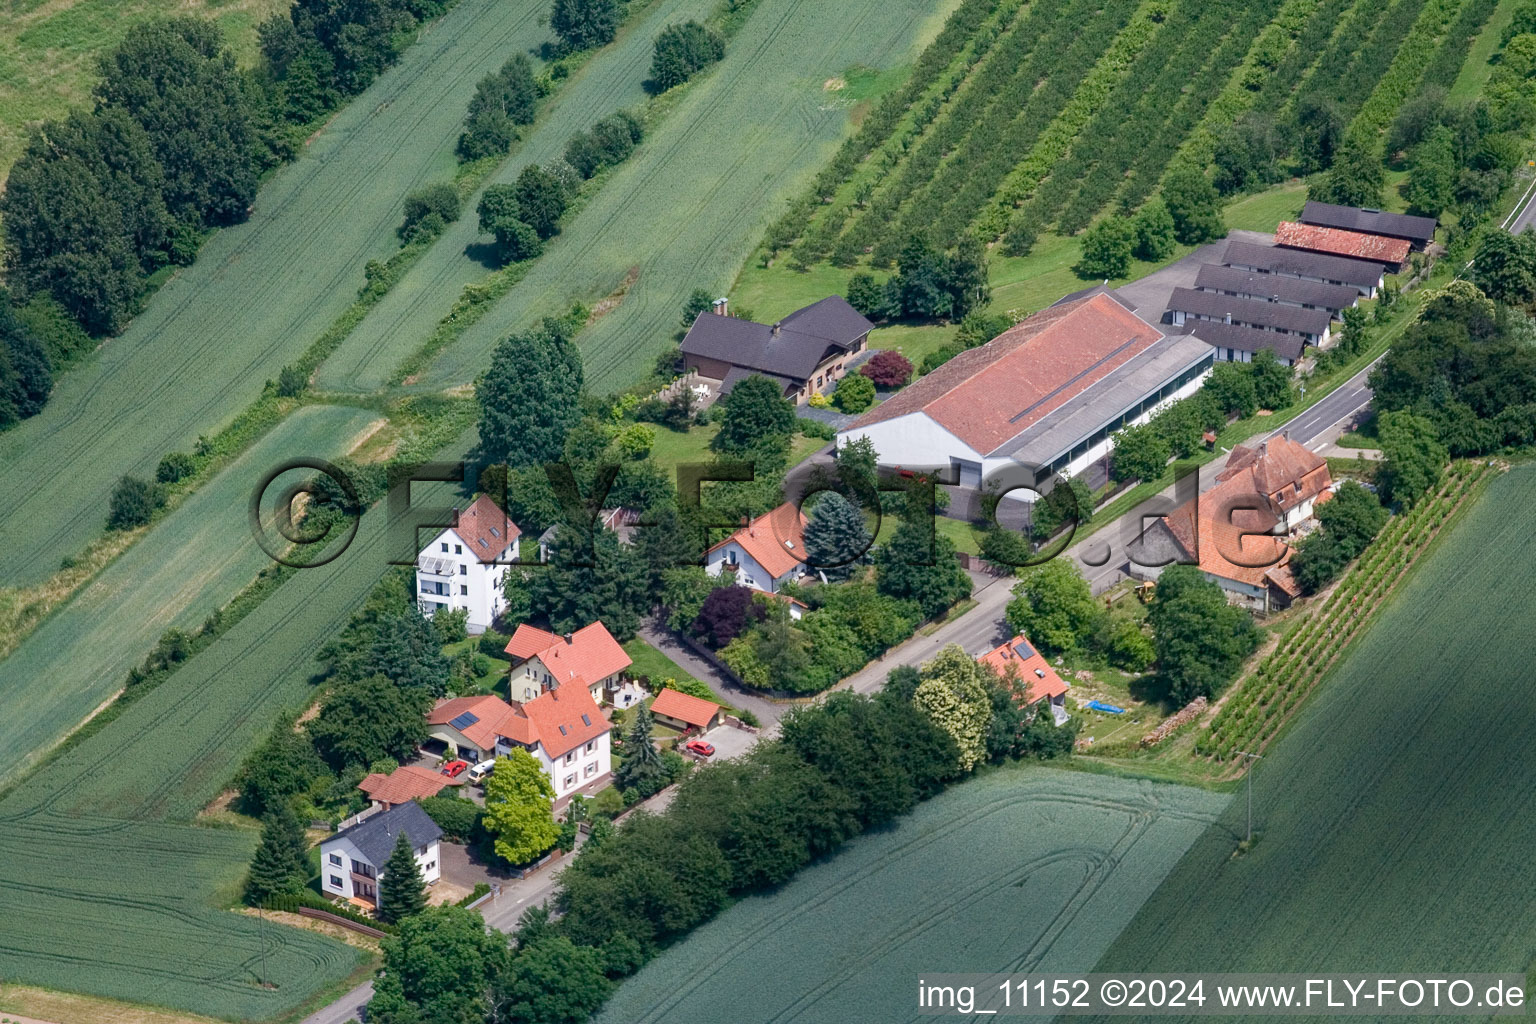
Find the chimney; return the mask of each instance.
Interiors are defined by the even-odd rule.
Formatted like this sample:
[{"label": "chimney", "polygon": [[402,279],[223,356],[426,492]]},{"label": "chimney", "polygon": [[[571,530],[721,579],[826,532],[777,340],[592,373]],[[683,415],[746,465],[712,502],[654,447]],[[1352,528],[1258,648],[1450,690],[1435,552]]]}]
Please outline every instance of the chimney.
[{"label": "chimney", "polygon": [[780,332],[781,322],[775,322],[771,328],[771,334],[777,336]]},{"label": "chimney", "polygon": [[567,631],[563,636],[564,642],[568,645],[572,644],[573,640],[573,634]]},{"label": "chimney", "polygon": [[728,314],[728,301],[724,296],[713,301],[713,311],[718,315],[724,316]]},{"label": "chimney", "polygon": [[1227,325],[1232,323],[1232,317],[1230,311],[1224,315],[1224,321]]}]

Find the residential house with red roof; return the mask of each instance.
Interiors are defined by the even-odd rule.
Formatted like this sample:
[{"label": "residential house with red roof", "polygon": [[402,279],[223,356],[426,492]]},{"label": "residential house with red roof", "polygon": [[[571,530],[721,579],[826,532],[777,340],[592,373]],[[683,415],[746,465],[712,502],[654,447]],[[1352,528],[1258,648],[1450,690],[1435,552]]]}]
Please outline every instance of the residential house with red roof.
[{"label": "residential house with red roof", "polygon": [[966,488],[981,488],[984,481],[1003,481],[1006,487],[1042,485],[1055,474],[1075,475],[1111,450],[1113,433],[1128,425],[1143,423],[1167,404],[1196,392],[1216,357],[1208,343],[1186,335],[1169,335],[1138,317],[1113,293],[1096,289],[1082,297],[1072,297],[1023,320],[984,345],[960,353],[848,425],[838,435],[839,445],[863,437],[872,441],[882,465],[910,470],[937,471]]},{"label": "residential house with red roof", "polygon": [[416,800],[437,796],[443,788],[454,785],[455,781],[434,768],[417,765],[404,765],[389,773],[371,773],[364,777],[358,788],[368,796],[376,809],[384,810]]},{"label": "residential house with red roof", "polygon": [[999,646],[978,657],[976,661],[990,668],[1005,680],[1015,679],[1015,695],[1025,707],[1047,701],[1057,725],[1064,723],[1068,717],[1064,704],[1064,698],[1069,686],[1030,643],[1024,634],[1018,634]]},{"label": "residential house with red roof", "polygon": [[1150,525],[1132,550],[1132,575],[1154,580],[1168,564],[1195,564],[1229,594],[1229,600],[1262,613],[1287,606],[1301,591],[1289,567],[1290,539],[1310,525],[1317,504],[1331,498],[1332,482],[1325,460],[1288,438],[1275,437],[1252,448],[1236,446],[1213,487]]},{"label": "residential house with red roof", "polygon": [[520,747],[536,758],[552,782],[558,803],[579,792],[592,792],[605,784],[611,773],[609,723],[585,686],[568,686],[546,690],[530,701],[507,702],[493,696],[461,697],[439,701],[427,717],[429,735],[446,743],[450,751],[469,761],[483,761],[507,754]]},{"label": "residential house with red roof", "polygon": [[525,624],[520,624],[507,645],[506,652],[512,659],[509,694],[515,699],[530,701],[546,690],[568,685],[586,687],[595,703],[627,707],[643,697],[643,691],[626,679],[625,673],[633,661],[600,620],[562,636]]},{"label": "residential house with red roof", "polygon": [[506,608],[503,587],[509,563],[518,558],[520,530],[490,497],[482,494],[468,508],[456,512],[456,523],[439,534],[418,553],[416,572],[418,607],[428,619],[441,610],[467,609],[466,625],[471,633],[483,633]]},{"label": "residential house with red roof", "polygon": [[736,584],[772,594],[787,582],[792,582],[804,573],[804,533],[806,518],[796,504],[787,502],[750,522],[724,540],[709,548],[706,554],[706,570],[715,576],[733,575]]}]

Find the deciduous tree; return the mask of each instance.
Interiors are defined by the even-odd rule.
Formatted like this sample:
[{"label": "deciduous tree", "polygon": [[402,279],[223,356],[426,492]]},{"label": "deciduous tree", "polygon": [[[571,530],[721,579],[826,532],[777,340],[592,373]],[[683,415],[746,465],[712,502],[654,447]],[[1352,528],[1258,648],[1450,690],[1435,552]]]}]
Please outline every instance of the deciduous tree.
[{"label": "deciduous tree", "polygon": [[486,783],[486,807],[483,821],[486,828],[494,838],[494,847],[497,854],[514,865],[529,863],[554,846],[560,829],[553,819],[551,810],[555,794],[552,784],[537,761],[525,751],[519,748],[496,759],[496,766]]},{"label": "deciduous tree", "polygon": [[584,382],[582,362],[571,339],[571,327],[561,319],[545,318],[541,324],[510,335],[498,345],[486,374],[476,384],[476,395],[481,408],[479,434],[484,451],[492,460],[514,467],[537,466],[560,458],[567,432],[581,419],[580,398]]},{"label": "deciduous tree", "polygon": [[1103,613],[1081,573],[1069,560],[1058,558],[1020,571],[1021,580],[1013,589],[1014,598],[1007,606],[1005,614],[1010,630],[1024,634],[1041,650],[1052,653],[1071,650],[1086,645]]},{"label": "deciduous tree", "polygon": [[493,979],[502,973],[509,955],[506,937],[487,929],[480,913],[455,906],[438,906],[402,920],[397,933],[382,939],[383,965],[375,981],[375,994],[368,1007],[369,1024],[484,1024],[490,1017],[489,993]]},{"label": "deciduous tree", "polygon": [[956,765],[963,772],[969,772],[986,757],[986,747],[992,714],[989,690],[991,670],[980,665],[957,644],[950,644],[920,670],[923,679],[913,694],[912,703],[953,740],[958,754]]}]

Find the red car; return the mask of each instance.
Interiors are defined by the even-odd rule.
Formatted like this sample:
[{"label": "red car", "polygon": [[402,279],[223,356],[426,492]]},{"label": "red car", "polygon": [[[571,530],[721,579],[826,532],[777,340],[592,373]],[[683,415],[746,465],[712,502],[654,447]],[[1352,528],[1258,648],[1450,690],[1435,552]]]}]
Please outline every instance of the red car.
[{"label": "red car", "polygon": [[715,746],[702,740],[695,739],[688,742],[685,747],[688,751],[704,757],[710,757],[714,755],[715,751]]},{"label": "red car", "polygon": [[451,778],[455,778],[461,774],[469,768],[468,762],[461,760],[454,760],[443,764],[440,770],[442,774],[446,775]]}]

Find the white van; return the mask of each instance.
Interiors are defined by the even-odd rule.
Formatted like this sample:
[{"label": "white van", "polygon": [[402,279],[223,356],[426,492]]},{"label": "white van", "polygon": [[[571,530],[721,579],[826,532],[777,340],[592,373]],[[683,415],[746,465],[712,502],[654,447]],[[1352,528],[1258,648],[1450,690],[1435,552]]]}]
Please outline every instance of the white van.
[{"label": "white van", "polygon": [[495,763],[494,759],[477,763],[468,771],[468,778],[471,783],[482,783],[487,776],[492,773]]}]

